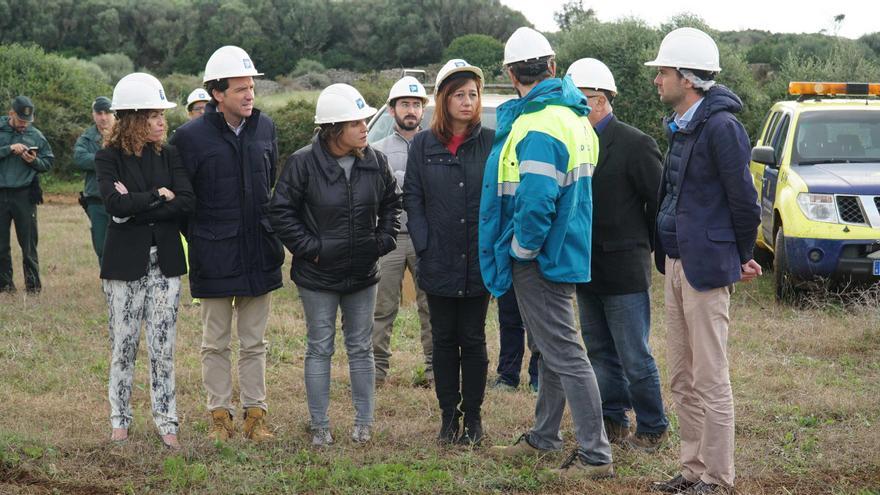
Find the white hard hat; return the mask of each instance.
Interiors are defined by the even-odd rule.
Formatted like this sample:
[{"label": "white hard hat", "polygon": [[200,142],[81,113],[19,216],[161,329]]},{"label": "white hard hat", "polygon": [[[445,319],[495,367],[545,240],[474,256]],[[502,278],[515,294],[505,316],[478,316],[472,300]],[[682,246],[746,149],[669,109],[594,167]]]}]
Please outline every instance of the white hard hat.
[{"label": "white hard hat", "polygon": [[405,97],[418,98],[423,100],[423,102],[427,103],[428,97],[424,87],[414,76],[405,76],[394,84],[391,89],[386,103],[390,105],[393,99]]},{"label": "white hard hat", "polygon": [[332,84],[322,91],[317,99],[315,124],[329,124],[343,122],[355,121],[368,118],[377,113],[376,109],[368,105],[358,90],[348,84]]},{"label": "white hard hat", "polygon": [[546,37],[534,29],[527,27],[519,27],[508,39],[505,46],[503,64],[506,65],[517,62],[531,60],[556,55]]},{"label": "white hard hat", "polygon": [[228,78],[254,76],[260,76],[264,73],[258,73],[248,54],[241,48],[236,46],[228,45],[217,49],[211,56],[206,64],[203,82]]},{"label": "white hard hat", "polygon": [[478,84],[481,88],[483,84],[483,72],[479,67],[473,66],[463,59],[452,59],[447,62],[440,70],[437,75],[434,90],[435,94],[439,91],[440,87],[448,78],[454,74],[464,72],[469,72],[475,75],[478,79]]},{"label": "white hard hat", "polygon": [[598,90],[606,90],[611,92],[615,95],[618,93],[613,75],[608,67],[602,62],[594,58],[583,58],[576,61],[569,66],[566,75],[570,75],[574,83],[578,88],[582,88]]},{"label": "white hard hat", "polygon": [[187,98],[186,106],[188,107],[196,102],[205,101],[210,101],[211,99],[206,90],[202,88],[197,88],[192,91]]},{"label": "white hard hat", "polygon": [[167,99],[162,85],[159,80],[150,74],[142,73],[134,73],[124,76],[115,86],[112,99],[111,110],[115,111],[124,110],[156,110],[172,108],[178,106]]},{"label": "white hard hat", "polygon": [[715,72],[720,72],[719,53],[717,45],[709,35],[698,29],[686,27],[674,30],[667,34],[661,43],[656,59],[645,63],[646,66],[670,67],[678,69],[691,69]]}]

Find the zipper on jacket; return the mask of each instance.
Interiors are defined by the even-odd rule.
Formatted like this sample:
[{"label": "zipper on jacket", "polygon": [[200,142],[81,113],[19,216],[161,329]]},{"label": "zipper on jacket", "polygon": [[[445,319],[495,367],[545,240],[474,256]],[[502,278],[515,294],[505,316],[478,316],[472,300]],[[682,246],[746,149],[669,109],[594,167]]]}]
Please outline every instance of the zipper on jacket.
[{"label": "zipper on jacket", "polygon": [[[347,193],[348,199],[349,227],[349,254],[348,258],[349,266],[349,274],[352,270],[354,250],[354,230],[353,207],[353,202],[351,182],[349,178],[346,178]],[[350,286],[352,282],[352,278],[348,277],[346,284]],[[352,172],[354,171],[354,167],[352,167]]]}]

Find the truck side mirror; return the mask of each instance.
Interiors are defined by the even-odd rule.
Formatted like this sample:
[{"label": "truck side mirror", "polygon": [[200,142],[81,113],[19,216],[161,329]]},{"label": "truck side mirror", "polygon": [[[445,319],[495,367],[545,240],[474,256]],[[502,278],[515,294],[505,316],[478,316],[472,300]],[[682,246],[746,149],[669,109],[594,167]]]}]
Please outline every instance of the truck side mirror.
[{"label": "truck side mirror", "polygon": [[776,168],[778,165],[774,148],[770,146],[755,146],[751,152],[751,160],[755,162],[764,164]]}]

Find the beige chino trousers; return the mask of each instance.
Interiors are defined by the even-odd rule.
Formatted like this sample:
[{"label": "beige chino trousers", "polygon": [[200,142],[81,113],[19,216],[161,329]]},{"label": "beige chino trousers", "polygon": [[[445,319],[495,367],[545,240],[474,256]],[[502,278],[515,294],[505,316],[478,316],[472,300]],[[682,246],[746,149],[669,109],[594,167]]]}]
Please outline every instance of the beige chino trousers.
[{"label": "beige chino trousers", "polygon": [[671,259],[667,257],[665,261],[665,307],[667,330],[667,359],[669,370],[671,395],[678,418],[681,440],[682,475],[692,482],[702,478],[704,482],[732,487],[734,482],[734,407],[728,367],[727,346],[729,319],[729,305],[732,286],[697,292],[687,281],[680,259]]},{"label": "beige chino trousers", "polygon": [[270,310],[270,293],[255,297],[201,298],[203,326],[201,353],[203,382],[207,395],[207,407],[209,411],[224,408],[234,415],[235,409],[232,403],[233,381],[231,370],[231,345],[233,319],[235,317],[239,343],[238,373],[241,405],[244,409],[257,407],[267,411],[265,377],[267,342],[264,338]]}]

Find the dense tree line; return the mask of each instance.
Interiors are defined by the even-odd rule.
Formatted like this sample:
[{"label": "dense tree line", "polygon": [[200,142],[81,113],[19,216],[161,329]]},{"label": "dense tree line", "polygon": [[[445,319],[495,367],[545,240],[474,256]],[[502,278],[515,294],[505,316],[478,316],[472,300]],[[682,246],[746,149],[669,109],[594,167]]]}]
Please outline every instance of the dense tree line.
[{"label": "dense tree line", "polygon": [[87,59],[106,53],[124,53],[138,66],[162,74],[173,72],[198,73],[213,50],[226,43],[244,47],[269,77],[290,73],[300,58],[317,59],[328,67],[362,70],[438,62],[445,47],[462,34],[478,33],[503,40],[519,26],[530,25],[521,13],[501,5],[498,0],[96,0],[0,0],[0,43],[34,43],[46,50]]},{"label": "dense tree line", "polygon": [[[45,132],[57,154],[56,171],[68,176],[73,173],[69,155],[75,138],[90,122],[88,104],[98,94],[109,95],[115,80],[134,70],[147,70],[160,76],[169,96],[180,103],[201,78],[197,76],[211,52],[223,44],[238,44],[248,49],[260,70],[284,83],[307,77],[321,83],[308,86],[319,88],[334,82],[324,67],[339,67],[366,72],[379,68],[407,66],[436,69],[445,58],[462,57],[482,67],[488,76],[499,74],[504,40],[517,27],[528,24],[521,14],[501,6],[497,0],[228,0],[45,0],[7,0],[0,0],[0,98],[7,102],[16,94],[29,94],[38,106],[38,127]],[[677,27],[694,26],[709,32],[719,43],[722,71],[717,79],[740,95],[745,107],[740,117],[754,138],[771,103],[787,97],[787,83],[792,80],[880,81],[880,31],[855,40],[824,34],[778,34],[753,30],[720,33],[691,15],[676,16],[657,28],[635,18],[603,23],[579,0],[571,0],[555,16],[562,29],[548,36],[556,49],[561,75],[577,58],[594,57],[603,60],[614,72],[620,94],[613,104],[617,116],[653,135],[665,147],[661,116],[668,111],[659,101],[652,81],[655,71],[642,63],[653,58],[664,34]],[[271,113],[278,124],[283,155],[307,143],[313,129],[313,101],[295,100]],[[371,105],[381,106],[392,82],[373,73],[360,76],[356,85]],[[182,107],[167,113],[172,129],[185,120]]]}]

